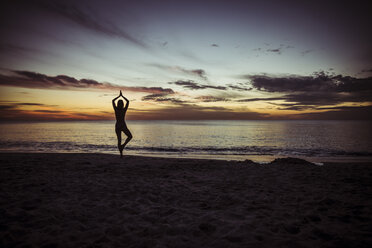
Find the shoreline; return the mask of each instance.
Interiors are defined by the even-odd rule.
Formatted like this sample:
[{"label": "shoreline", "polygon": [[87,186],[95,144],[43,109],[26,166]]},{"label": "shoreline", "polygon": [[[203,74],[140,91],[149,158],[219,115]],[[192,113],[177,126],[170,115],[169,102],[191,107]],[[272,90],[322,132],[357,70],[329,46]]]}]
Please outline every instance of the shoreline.
[{"label": "shoreline", "polygon": [[[372,162],[372,156],[321,156],[317,157],[289,155],[248,155],[204,154],[186,154],[184,153],[180,154],[158,153],[152,153],[127,151],[123,151],[128,153],[123,156],[140,157],[144,157],[181,159],[194,159],[211,160],[234,161],[241,161],[250,160],[256,163],[261,164],[268,164],[276,159],[285,158],[296,158],[305,160],[315,164],[334,163],[368,163]],[[29,154],[73,154],[97,154],[116,155],[121,156],[116,152],[86,152],[66,151],[55,153],[57,152],[33,151],[18,151],[0,150],[0,154],[10,154],[14,153],[16,154],[20,153]]]},{"label": "shoreline", "polygon": [[294,158],[278,159],[267,165],[258,164],[251,161],[236,161],[128,156],[123,159],[116,155],[104,154],[73,153],[0,153],[0,212],[2,221],[0,225],[0,247],[27,246],[48,247],[162,247],[370,247],[372,243],[372,163],[327,163],[323,166],[317,166],[309,162]]}]

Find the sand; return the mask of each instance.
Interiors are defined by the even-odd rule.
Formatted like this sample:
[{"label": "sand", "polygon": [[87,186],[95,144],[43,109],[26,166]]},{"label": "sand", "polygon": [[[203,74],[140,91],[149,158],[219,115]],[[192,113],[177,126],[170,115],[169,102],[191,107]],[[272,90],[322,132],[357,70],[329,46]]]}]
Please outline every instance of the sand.
[{"label": "sand", "polygon": [[297,159],[280,159],[264,166],[250,162],[155,158],[134,156],[127,156],[122,160],[116,155],[98,154],[8,154],[2,153],[0,159],[0,247],[229,247],[372,247],[372,163],[329,163],[319,166]]}]

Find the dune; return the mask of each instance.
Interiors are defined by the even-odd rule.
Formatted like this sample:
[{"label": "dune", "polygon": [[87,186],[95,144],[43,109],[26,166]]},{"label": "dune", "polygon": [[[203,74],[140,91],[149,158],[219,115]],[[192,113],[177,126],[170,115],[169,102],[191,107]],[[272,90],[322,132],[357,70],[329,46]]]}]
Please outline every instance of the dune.
[{"label": "dune", "polygon": [[181,159],[126,156],[122,159],[115,155],[103,154],[92,154],[0,153],[0,247],[214,247],[372,247],[372,163],[324,163],[323,167],[295,158],[277,159],[268,164],[262,165],[248,161],[236,161]]}]

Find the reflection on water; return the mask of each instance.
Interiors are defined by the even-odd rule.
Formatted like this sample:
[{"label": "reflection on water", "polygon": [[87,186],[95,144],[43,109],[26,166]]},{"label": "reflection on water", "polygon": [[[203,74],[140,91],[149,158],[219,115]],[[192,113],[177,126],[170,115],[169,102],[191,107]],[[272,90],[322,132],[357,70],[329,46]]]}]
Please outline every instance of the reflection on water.
[{"label": "reflection on water", "polygon": [[[215,157],[244,159],[248,156],[296,156],[313,157],[372,156],[372,139],[371,122],[361,121],[128,121],[128,126],[133,134],[134,138],[128,145],[127,153],[131,154],[194,157]],[[98,121],[96,122],[55,122],[33,123],[6,123],[0,124],[0,151],[55,152],[93,152],[116,153],[116,137],[114,129],[114,121]]]}]

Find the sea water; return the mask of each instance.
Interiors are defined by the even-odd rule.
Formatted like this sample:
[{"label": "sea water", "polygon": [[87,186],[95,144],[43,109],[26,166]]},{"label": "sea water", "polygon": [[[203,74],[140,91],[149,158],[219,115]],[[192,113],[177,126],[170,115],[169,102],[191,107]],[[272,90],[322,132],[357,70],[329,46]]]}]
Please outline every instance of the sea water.
[{"label": "sea water", "polygon": [[[256,161],[267,161],[277,157],[285,157],[289,156],[307,158],[314,161],[335,160],[370,160],[372,156],[372,122],[366,121],[127,121],[128,126],[134,137],[124,151],[125,154],[136,155],[171,157],[211,158],[224,159],[252,159]],[[118,154],[114,121],[78,121],[74,122],[0,123],[0,152],[62,152],[107,153]]]}]

